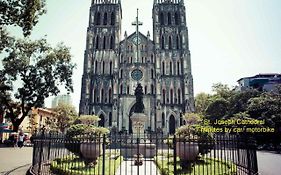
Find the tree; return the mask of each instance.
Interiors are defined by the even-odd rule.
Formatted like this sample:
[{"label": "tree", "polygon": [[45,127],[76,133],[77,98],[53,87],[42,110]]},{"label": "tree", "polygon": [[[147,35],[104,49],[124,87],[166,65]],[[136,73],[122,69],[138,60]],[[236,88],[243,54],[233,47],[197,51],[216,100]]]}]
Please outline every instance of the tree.
[{"label": "tree", "polygon": [[[6,117],[10,118],[13,124],[15,132],[17,129],[32,107],[38,108],[43,106],[45,98],[46,98],[52,95],[57,95],[60,91],[58,87],[63,84],[67,91],[73,92],[72,77],[73,70],[75,66],[71,61],[71,57],[69,49],[61,43],[54,48],[48,45],[45,39],[35,41],[31,41],[28,39],[23,40],[16,40],[10,48],[5,49],[6,56],[2,61],[4,69],[0,71],[0,77],[1,81],[0,86],[0,97],[7,110]],[[18,89],[14,89],[14,86],[18,86]],[[11,98],[15,99],[14,103],[12,102]]]},{"label": "tree", "polygon": [[235,90],[231,90],[228,86],[228,85],[220,83],[215,83],[217,84],[213,84],[212,89],[213,92],[215,92],[215,96],[219,98],[222,98],[228,100],[228,98],[229,98],[233,95],[234,91]]},{"label": "tree", "polygon": [[[1,33],[1,37],[2,35],[2,31],[6,30],[1,27],[5,26],[12,25],[21,27],[23,31],[24,36],[26,36],[30,35],[30,33],[34,25],[35,26],[38,22],[39,16],[45,13],[46,12],[45,5],[45,0],[1,0],[0,3],[0,17]],[[2,37],[1,38],[2,41]]]},{"label": "tree", "polygon": [[66,131],[64,130],[69,127],[74,121],[76,119],[77,113],[74,106],[67,104],[63,103],[59,103],[59,105],[55,108],[54,109],[55,116],[49,119],[47,123],[49,126],[51,130],[57,130],[62,132]]},{"label": "tree", "polygon": [[279,85],[276,89],[276,91],[266,92],[257,97],[250,99],[249,102],[247,109],[248,112],[252,118],[261,119],[265,119],[267,124],[272,127],[276,127],[276,124],[281,123],[281,85]]},{"label": "tree", "polygon": [[211,103],[210,104],[207,108],[206,111],[206,117],[209,119],[213,120],[217,119],[221,119],[225,117],[228,113],[229,102],[226,100],[222,98],[218,98],[220,99],[217,99]]},{"label": "tree", "polygon": [[229,99],[229,114],[230,116],[234,116],[235,114],[242,113],[247,111],[248,104],[250,99],[260,96],[260,92],[254,89],[248,89],[250,90],[242,91],[238,91],[234,93],[233,94]]},{"label": "tree", "polygon": [[213,100],[212,95],[205,93],[202,92],[202,93],[197,94],[195,98],[195,109],[196,113],[199,113],[204,115],[206,111],[206,110],[209,105]]}]

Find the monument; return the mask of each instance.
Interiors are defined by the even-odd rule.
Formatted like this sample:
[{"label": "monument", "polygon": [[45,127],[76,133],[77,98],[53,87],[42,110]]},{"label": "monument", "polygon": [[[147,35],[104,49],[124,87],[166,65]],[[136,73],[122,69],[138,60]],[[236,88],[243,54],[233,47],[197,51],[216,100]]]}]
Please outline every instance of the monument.
[{"label": "monument", "polygon": [[143,139],[145,135],[144,134],[145,123],[147,120],[148,119],[146,114],[144,112],[143,95],[143,89],[140,83],[138,83],[136,88],[135,91],[135,95],[136,99],[135,108],[133,115],[131,116],[132,124],[133,128],[132,126],[133,135],[137,137],[138,138],[142,137]]}]

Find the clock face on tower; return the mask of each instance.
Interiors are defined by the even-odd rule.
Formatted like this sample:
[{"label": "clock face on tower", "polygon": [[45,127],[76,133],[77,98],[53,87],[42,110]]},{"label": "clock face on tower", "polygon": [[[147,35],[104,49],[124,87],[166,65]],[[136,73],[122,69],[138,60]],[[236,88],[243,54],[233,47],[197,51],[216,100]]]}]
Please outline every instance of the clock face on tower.
[{"label": "clock face on tower", "polygon": [[142,79],[143,75],[143,73],[140,69],[136,69],[132,71],[131,74],[132,79],[136,80],[134,81],[140,81],[138,80]]}]

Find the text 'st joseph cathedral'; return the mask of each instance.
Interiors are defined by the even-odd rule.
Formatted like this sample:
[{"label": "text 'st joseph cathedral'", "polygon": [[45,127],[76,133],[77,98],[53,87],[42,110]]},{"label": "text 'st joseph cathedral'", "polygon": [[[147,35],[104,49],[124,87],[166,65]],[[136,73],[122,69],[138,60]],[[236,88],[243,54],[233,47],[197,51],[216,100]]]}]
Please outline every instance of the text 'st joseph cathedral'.
[{"label": "text 'st joseph cathedral'", "polygon": [[87,32],[87,41],[84,59],[84,67],[82,80],[81,96],[79,114],[94,114],[100,117],[99,125],[110,128],[115,126],[119,131],[126,130],[130,133],[132,132],[132,124],[130,119],[135,107],[135,99],[134,92],[138,83],[141,83],[144,93],[143,99],[144,105],[144,113],[148,116],[148,120],[145,125],[146,131],[162,131],[165,133],[174,133],[176,128],[183,124],[182,114],[194,110],[193,80],[191,72],[191,64],[188,37],[188,30],[186,24],[186,14],[183,0],[154,0],[152,12],[153,24],[153,36],[151,37],[149,32],[145,35],[138,32],[138,28],[142,23],[138,21],[138,16],[134,24],[137,28],[136,32],[129,35],[125,32],[123,41],[121,38],[121,33],[122,11],[120,0],[93,0],[90,10],[89,21],[89,26]]}]

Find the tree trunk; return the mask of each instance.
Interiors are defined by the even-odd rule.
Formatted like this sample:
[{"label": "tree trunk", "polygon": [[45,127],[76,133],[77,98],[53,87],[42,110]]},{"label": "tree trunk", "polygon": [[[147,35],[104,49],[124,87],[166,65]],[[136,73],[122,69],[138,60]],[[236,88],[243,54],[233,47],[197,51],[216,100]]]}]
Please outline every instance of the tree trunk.
[{"label": "tree trunk", "polygon": [[20,118],[13,121],[12,122],[13,126],[13,130],[14,132],[18,132],[20,124],[21,124],[25,117],[21,116],[23,117],[20,117]]}]

